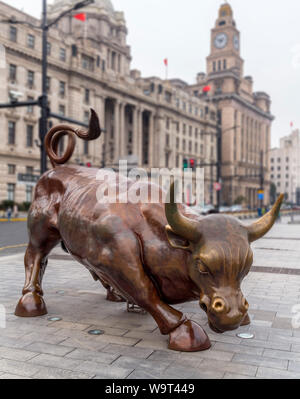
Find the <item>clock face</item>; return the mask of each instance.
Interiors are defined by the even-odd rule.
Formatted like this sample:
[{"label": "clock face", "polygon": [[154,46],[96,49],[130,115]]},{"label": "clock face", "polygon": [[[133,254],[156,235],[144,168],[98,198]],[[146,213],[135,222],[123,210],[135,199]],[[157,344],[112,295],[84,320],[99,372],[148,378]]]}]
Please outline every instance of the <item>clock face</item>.
[{"label": "clock face", "polygon": [[214,43],[216,48],[220,49],[224,48],[227,44],[228,40],[228,37],[226,33],[219,33],[215,38]]},{"label": "clock face", "polygon": [[234,48],[237,50],[239,50],[239,39],[238,35],[234,35],[233,41],[234,45]]}]

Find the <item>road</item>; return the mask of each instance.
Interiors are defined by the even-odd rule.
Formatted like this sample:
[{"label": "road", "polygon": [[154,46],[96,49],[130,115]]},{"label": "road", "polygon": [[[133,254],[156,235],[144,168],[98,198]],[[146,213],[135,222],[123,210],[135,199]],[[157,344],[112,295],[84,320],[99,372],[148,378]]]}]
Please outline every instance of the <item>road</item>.
[{"label": "road", "polygon": [[24,252],[26,245],[28,241],[27,226],[26,222],[0,222],[0,257],[2,256],[14,254]]}]

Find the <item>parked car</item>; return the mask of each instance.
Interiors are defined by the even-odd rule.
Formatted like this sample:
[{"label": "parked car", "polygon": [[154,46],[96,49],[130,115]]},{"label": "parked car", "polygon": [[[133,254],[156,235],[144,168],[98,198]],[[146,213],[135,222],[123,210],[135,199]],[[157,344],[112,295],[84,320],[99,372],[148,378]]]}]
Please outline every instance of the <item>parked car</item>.
[{"label": "parked car", "polygon": [[191,209],[197,212],[198,214],[207,215],[212,211],[215,209],[213,205],[209,205],[210,204],[206,205],[202,206],[204,207],[198,206],[191,207]]},{"label": "parked car", "polygon": [[219,212],[222,213],[230,212],[231,210],[231,208],[227,206],[222,206],[219,208]]}]

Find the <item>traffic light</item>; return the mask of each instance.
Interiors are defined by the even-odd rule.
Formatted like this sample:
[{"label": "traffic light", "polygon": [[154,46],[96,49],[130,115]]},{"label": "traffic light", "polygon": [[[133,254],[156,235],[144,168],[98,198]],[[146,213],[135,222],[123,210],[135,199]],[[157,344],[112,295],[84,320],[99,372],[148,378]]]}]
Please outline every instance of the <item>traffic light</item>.
[{"label": "traffic light", "polygon": [[194,171],[196,167],[196,164],[195,159],[190,159],[189,164],[190,162],[190,168]]},{"label": "traffic light", "polygon": [[188,165],[188,159],[184,159],[183,162],[183,167],[184,171],[186,168],[187,170],[189,166]]}]

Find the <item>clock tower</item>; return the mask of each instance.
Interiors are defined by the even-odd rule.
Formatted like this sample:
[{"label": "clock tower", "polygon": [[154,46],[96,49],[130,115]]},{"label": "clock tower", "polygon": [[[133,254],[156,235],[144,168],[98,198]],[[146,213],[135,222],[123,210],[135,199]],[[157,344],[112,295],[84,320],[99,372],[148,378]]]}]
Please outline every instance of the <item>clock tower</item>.
[{"label": "clock tower", "polygon": [[190,86],[190,90],[194,95],[204,99],[208,102],[216,105],[220,130],[218,150],[218,164],[221,169],[221,175],[219,183],[221,184],[220,198],[223,205],[229,205],[242,202],[251,208],[255,208],[260,204],[258,194],[264,191],[264,204],[269,203],[269,173],[268,169],[271,132],[271,125],[274,118],[270,112],[271,100],[268,94],[262,91],[253,92],[254,79],[250,76],[244,76],[244,62],[240,54],[240,33],[236,26],[232,8],[226,1],[220,7],[215,25],[211,31],[210,53],[207,59],[207,71],[198,73],[195,84]]},{"label": "clock tower", "polygon": [[207,75],[223,73],[228,70],[234,71],[239,77],[243,76],[243,60],[240,56],[240,32],[237,30],[235,21],[233,17],[233,12],[231,6],[227,3],[220,7],[218,18],[214,27],[211,32],[211,49],[210,54],[207,58]]}]

